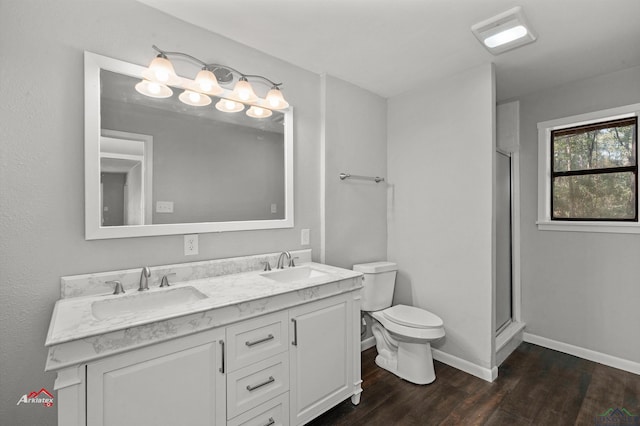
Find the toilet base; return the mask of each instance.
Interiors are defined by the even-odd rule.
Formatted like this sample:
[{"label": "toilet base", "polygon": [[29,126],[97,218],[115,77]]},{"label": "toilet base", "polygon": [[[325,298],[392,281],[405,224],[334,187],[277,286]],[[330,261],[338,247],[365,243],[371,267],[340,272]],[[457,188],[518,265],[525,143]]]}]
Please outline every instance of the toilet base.
[{"label": "toilet base", "polygon": [[385,350],[378,354],[375,359],[376,364],[380,367],[412,383],[420,385],[424,385],[432,383],[436,379],[430,343],[418,343],[398,342],[398,348],[397,355]]},{"label": "toilet base", "polygon": [[376,348],[378,352],[375,361],[378,366],[412,383],[422,385],[431,383],[436,379],[431,348],[430,341],[426,340],[406,339],[401,340],[402,336],[395,336],[383,327],[379,322],[375,321],[371,328],[376,341]]}]

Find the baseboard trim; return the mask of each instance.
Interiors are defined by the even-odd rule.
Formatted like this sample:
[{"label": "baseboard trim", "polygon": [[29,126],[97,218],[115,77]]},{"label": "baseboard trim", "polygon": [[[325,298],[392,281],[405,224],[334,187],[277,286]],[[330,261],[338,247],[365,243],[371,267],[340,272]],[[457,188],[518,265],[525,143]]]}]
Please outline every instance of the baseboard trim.
[{"label": "baseboard trim", "polygon": [[493,382],[498,376],[498,367],[489,368],[483,367],[437,349],[432,348],[433,358],[438,361],[477,377],[489,382]]},{"label": "baseboard trim", "polygon": [[376,345],[375,337],[373,336],[371,336],[361,341],[361,352],[366,350]]},{"label": "baseboard trim", "polygon": [[496,336],[496,342],[495,340],[496,348],[496,352],[502,350],[510,341],[512,339],[525,328],[526,324],[522,322],[518,322],[514,321],[509,324],[503,331]]},{"label": "baseboard trim", "polygon": [[555,350],[592,361],[629,372],[640,375],[640,363],[620,358],[610,355],[580,347],[550,339],[529,333],[525,332],[523,336],[525,342],[531,343],[540,346]]},{"label": "baseboard trim", "polygon": [[525,323],[517,322],[511,322],[501,333],[496,336],[495,343],[496,346],[495,363],[498,367],[511,355],[523,341],[523,331],[526,325]]},{"label": "baseboard trim", "polygon": [[[438,361],[487,381],[492,382],[498,377],[498,368],[494,367],[491,369],[479,366],[470,362],[452,355],[448,354],[437,349],[432,348],[432,354],[434,359]],[[361,352],[375,346],[375,336],[371,336],[361,341]]]}]

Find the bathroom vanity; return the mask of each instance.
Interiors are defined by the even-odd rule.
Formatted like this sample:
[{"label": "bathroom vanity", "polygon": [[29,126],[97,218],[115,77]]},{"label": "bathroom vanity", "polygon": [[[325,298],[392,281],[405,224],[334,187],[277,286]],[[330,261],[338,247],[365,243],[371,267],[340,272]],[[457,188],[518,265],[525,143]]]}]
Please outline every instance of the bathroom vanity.
[{"label": "bathroom vanity", "polygon": [[[140,269],[62,278],[62,299],[56,303],[46,342],[49,351],[46,370],[58,372],[56,383],[59,425],[263,425],[297,425],[306,423],[347,398],[358,405],[361,393],[359,332],[361,273],[310,262],[310,250],[295,252],[299,266],[265,272],[262,267],[264,261],[275,265],[276,254],[153,267],[148,291],[137,292]],[[127,293],[114,295],[111,280],[120,280]],[[158,288],[164,275],[174,279],[169,288]]]}]

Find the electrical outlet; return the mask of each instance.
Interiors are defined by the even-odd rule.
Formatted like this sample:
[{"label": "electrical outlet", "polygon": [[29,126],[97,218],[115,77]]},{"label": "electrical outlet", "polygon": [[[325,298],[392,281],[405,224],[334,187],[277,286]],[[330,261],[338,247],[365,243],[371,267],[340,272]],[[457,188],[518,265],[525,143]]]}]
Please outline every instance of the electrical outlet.
[{"label": "electrical outlet", "polygon": [[310,230],[308,229],[302,229],[301,232],[301,245],[305,246],[310,244]]},{"label": "electrical outlet", "polygon": [[273,203],[271,205],[271,211],[272,215],[273,213],[277,213],[277,204]]},{"label": "electrical outlet", "polygon": [[156,204],[156,213],[173,213],[174,202],[170,201],[157,201]]},{"label": "electrical outlet", "polygon": [[190,255],[197,255],[198,253],[198,235],[196,234],[192,234],[190,235],[184,235],[184,254],[185,256]]}]

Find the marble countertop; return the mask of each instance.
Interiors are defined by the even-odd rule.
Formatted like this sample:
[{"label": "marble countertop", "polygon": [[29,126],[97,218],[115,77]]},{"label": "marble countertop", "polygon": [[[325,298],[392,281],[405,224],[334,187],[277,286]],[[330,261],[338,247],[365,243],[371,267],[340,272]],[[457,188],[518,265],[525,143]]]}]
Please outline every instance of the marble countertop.
[{"label": "marble countertop", "polygon": [[[145,344],[163,340],[163,333],[169,338],[210,328],[275,310],[282,309],[312,300],[361,288],[360,272],[310,262],[301,264],[295,268],[310,267],[324,274],[283,283],[269,278],[264,271],[252,271],[172,283],[170,288],[151,287],[143,293],[129,290],[124,294],[117,295],[107,294],[67,298],[56,301],[45,344],[49,349],[49,357],[46,370],[50,370],[62,367],[87,356],[67,356],[87,345],[92,346],[90,359],[101,353],[119,352],[138,345],[141,333],[154,334],[145,340]],[[189,285],[207,297],[200,299],[158,309],[128,312],[101,319],[96,318],[92,309],[93,303],[130,297],[144,297],[159,292],[167,292]],[[104,350],[105,346],[113,349],[115,344],[117,350]],[[158,333],[159,328],[170,331]],[[123,339],[129,339],[132,344],[127,344]]]}]

